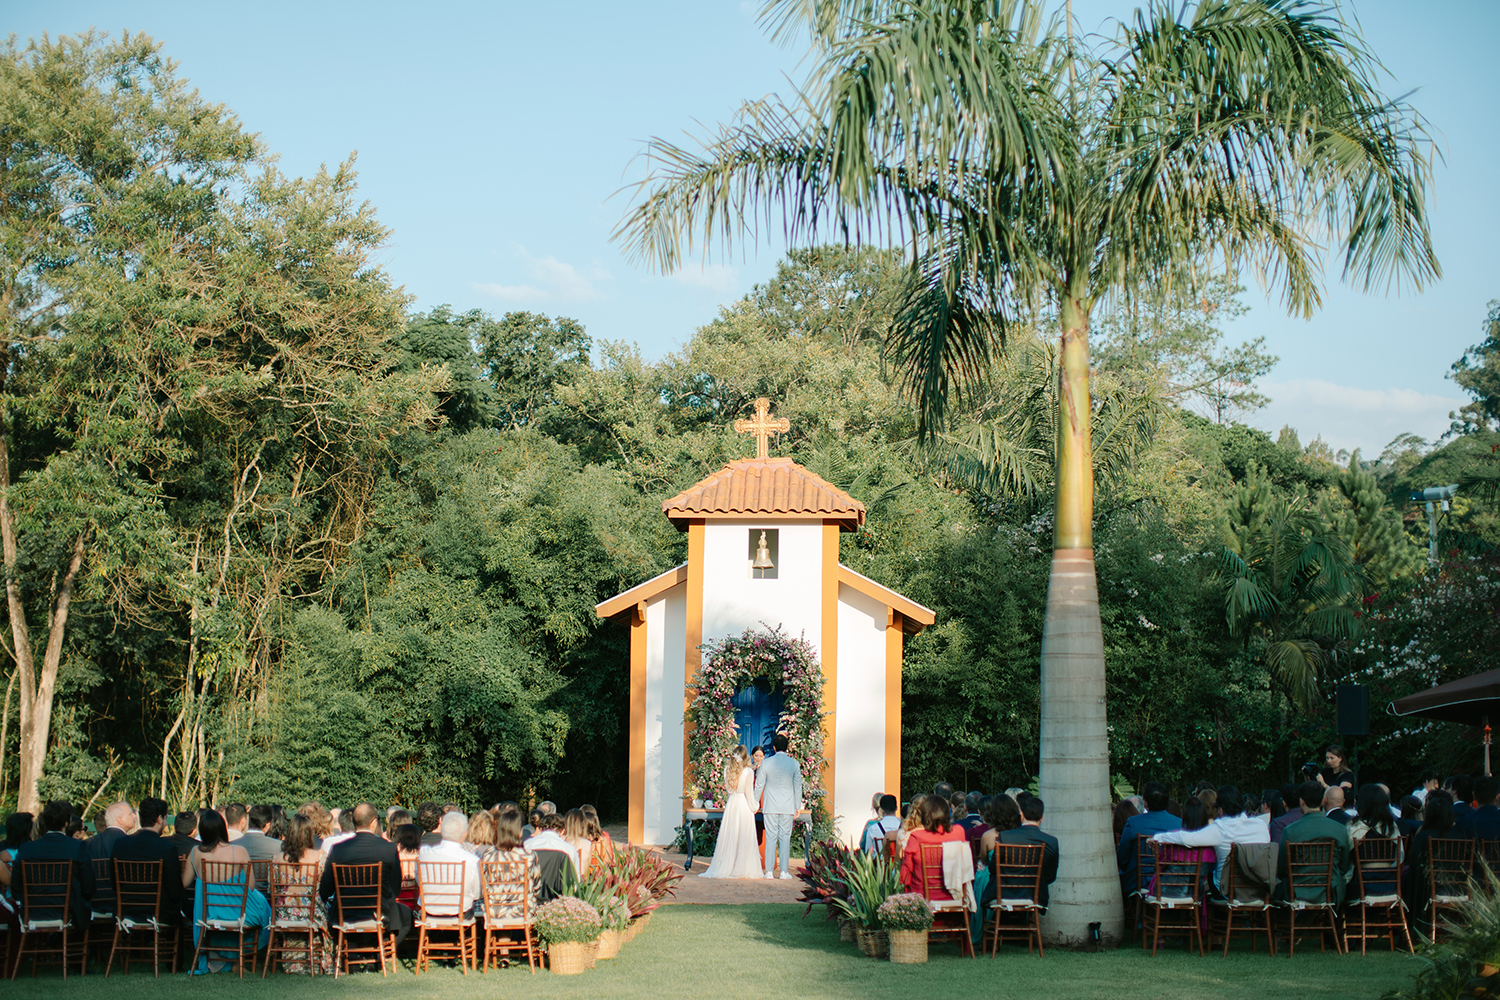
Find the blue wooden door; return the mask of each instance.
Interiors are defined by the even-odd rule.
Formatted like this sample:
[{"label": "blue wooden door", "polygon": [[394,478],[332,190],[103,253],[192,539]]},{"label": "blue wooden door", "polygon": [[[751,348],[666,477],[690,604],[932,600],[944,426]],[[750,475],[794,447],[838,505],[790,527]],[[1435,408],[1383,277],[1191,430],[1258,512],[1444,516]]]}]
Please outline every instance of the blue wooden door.
[{"label": "blue wooden door", "polygon": [[738,739],[748,749],[760,745],[768,748],[778,725],[785,701],[783,692],[779,689],[773,692],[769,681],[761,679],[737,692],[733,700]]}]

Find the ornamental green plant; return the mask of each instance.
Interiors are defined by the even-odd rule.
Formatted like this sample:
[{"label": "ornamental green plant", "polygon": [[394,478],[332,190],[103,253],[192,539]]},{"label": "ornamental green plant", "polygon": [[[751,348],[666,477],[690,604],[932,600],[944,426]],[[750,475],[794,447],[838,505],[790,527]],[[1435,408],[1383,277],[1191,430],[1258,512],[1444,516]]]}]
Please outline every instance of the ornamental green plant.
[{"label": "ornamental green plant", "polygon": [[571,896],[561,896],[538,907],[534,921],[535,932],[546,944],[587,943],[597,938],[603,929],[603,923],[599,911],[593,906],[581,899]]},{"label": "ornamental green plant", "polygon": [[889,897],[878,907],[877,915],[881,925],[888,931],[925,931],[933,925],[933,912],[927,901],[922,895],[915,893],[900,893]]},{"label": "ornamental green plant", "polygon": [[848,897],[831,902],[837,911],[866,930],[872,930],[881,927],[879,909],[886,900],[900,891],[898,863],[881,855],[855,851],[846,862],[844,879],[848,887]]}]

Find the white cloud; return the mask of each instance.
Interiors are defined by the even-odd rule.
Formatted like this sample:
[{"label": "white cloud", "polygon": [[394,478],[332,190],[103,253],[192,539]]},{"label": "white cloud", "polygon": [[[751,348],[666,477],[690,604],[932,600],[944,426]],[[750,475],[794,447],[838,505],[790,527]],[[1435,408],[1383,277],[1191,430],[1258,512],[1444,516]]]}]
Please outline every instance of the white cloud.
[{"label": "white cloud", "polygon": [[693,268],[689,267],[681,269],[668,276],[673,280],[690,287],[701,288],[722,294],[734,292],[738,286],[739,272],[737,268],[721,264],[711,264]]},{"label": "white cloud", "polygon": [[1410,432],[1432,441],[1448,429],[1450,412],[1462,406],[1466,400],[1397,388],[1379,390],[1340,385],[1317,379],[1300,379],[1281,382],[1264,382],[1258,387],[1273,400],[1267,407],[1250,416],[1248,422],[1275,434],[1284,424],[1295,428],[1303,445],[1319,435],[1336,450],[1359,448],[1365,458],[1377,458],[1384,446],[1401,433]]},{"label": "white cloud", "polygon": [[612,275],[596,263],[585,270],[559,260],[554,256],[534,257],[524,246],[516,245],[516,255],[521,261],[521,271],[530,284],[475,283],[475,290],[502,300],[522,304],[543,302],[570,303],[598,299],[602,294],[595,282],[611,280]]}]

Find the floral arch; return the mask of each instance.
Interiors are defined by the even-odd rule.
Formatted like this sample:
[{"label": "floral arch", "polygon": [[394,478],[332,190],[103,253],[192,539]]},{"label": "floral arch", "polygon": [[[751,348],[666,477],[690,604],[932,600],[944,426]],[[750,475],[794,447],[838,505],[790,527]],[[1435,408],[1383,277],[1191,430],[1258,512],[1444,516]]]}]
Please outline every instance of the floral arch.
[{"label": "floral arch", "polygon": [[692,726],[688,742],[694,783],[701,789],[713,790],[716,799],[733,749],[741,743],[735,728],[734,696],[742,688],[764,678],[784,691],[784,706],[779,730],[788,734],[790,754],[800,762],[803,775],[804,797],[818,819],[823,810],[821,776],[824,758],[821,693],[824,677],[815,651],[805,639],[788,637],[778,628],[762,629],[752,628],[741,634],[702,644],[702,664],[692,686],[697,693],[688,713]]}]

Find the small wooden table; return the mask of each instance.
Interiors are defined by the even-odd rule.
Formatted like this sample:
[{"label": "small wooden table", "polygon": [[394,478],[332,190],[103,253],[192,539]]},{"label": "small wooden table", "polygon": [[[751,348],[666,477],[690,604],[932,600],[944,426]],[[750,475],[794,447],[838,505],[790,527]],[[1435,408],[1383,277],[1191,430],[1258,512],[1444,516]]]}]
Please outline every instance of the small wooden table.
[{"label": "small wooden table", "polygon": [[[691,872],[694,856],[694,825],[711,819],[722,820],[723,810],[719,808],[710,809],[686,807],[683,814],[687,843],[687,857],[684,870]],[[804,846],[804,858],[810,857],[812,815],[811,810],[803,809],[794,816],[794,828],[797,823],[803,824]],[[791,869],[789,858],[787,868]]]}]

